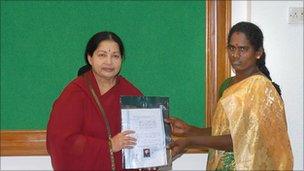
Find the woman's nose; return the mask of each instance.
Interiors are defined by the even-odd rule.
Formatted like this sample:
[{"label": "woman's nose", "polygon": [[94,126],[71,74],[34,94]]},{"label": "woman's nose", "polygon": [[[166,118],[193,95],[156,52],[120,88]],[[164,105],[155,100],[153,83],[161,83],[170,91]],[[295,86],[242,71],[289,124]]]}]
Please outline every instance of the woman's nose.
[{"label": "woman's nose", "polygon": [[240,56],[239,50],[238,49],[236,50],[232,53],[232,57],[236,59],[238,59]]},{"label": "woman's nose", "polygon": [[106,61],[107,64],[111,64],[112,62],[111,56],[107,56]]}]

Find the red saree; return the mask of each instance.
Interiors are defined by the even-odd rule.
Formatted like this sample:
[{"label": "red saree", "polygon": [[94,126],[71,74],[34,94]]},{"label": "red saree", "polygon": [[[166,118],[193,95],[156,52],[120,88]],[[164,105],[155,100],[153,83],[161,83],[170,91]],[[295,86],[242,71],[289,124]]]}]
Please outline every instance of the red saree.
[{"label": "red saree", "polygon": [[[67,85],[59,97],[54,103],[48,125],[47,130],[47,149],[51,157],[52,163],[54,170],[111,170],[110,152],[108,146],[108,139],[105,125],[102,117],[90,94],[83,77],[80,76]],[[140,91],[124,78],[118,75],[116,85],[103,95],[100,94],[96,80],[92,72],[90,70],[89,77],[100,101],[104,109],[110,124],[111,132],[113,136],[119,133],[121,129],[120,104],[119,99],[121,95],[138,96],[143,95]],[[122,170],[122,159],[121,152],[114,153],[117,170]]]}]

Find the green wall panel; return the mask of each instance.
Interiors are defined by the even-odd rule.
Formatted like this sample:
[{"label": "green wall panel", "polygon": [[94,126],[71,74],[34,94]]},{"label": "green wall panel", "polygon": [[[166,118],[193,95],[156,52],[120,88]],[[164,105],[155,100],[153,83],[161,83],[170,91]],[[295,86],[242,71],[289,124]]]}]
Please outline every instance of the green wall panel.
[{"label": "green wall panel", "polygon": [[205,113],[205,1],[93,1],[89,2],[73,1],[1,1],[1,130],[8,129],[14,130],[19,129],[45,129],[53,102],[68,83],[75,78],[78,68],[84,64],[83,54],[85,46],[89,38],[98,31],[109,30],[117,33],[122,39],[125,45],[126,55],[121,74],[127,78],[147,96],[170,96],[170,114],[179,117],[196,126],[204,126]]}]

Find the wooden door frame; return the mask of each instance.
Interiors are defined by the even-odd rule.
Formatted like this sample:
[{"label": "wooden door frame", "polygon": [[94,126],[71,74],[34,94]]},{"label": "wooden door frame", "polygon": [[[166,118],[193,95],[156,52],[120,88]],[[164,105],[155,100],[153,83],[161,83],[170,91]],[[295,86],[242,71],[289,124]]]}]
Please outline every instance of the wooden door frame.
[{"label": "wooden door frame", "polygon": [[[226,78],[230,76],[230,67],[225,48],[228,34],[231,24],[231,1],[225,1],[207,0],[206,3],[206,59],[206,81],[205,85],[206,89],[205,104],[206,108],[205,112],[206,116],[205,124],[207,127],[211,126],[211,120],[217,101],[218,89],[222,81]],[[0,135],[1,141],[1,156],[20,156],[43,155],[48,155],[46,148],[46,130],[17,130],[15,131],[3,130]],[[207,150],[202,148],[203,149],[191,149],[187,152],[201,152]]]},{"label": "wooden door frame", "polygon": [[218,91],[219,87],[224,80],[230,76],[231,70],[226,50],[226,46],[228,34],[231,26],[231,1],[227,0],[227,1],[208,0],[206,3],[206,10],[207,8],[206,16],[206,43],[207,47],[206,58],[206,111],[206,123],[207,127],[211,127],[211,119],[217,104],[218,96]]}]

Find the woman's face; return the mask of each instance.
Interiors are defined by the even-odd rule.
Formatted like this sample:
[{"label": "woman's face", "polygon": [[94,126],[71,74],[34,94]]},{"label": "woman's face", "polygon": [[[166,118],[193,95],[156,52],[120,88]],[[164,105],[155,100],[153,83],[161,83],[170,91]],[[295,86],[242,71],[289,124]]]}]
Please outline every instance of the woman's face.
[{"label": "woman's face", "polygon": [[256,67],[256,63],[257,59],[263,54],[259,51],[255,51],[253,47],[250,43],[248,39],[246,37],[244,33],[240,32],[236,32],[232,34],[231,39],[228,45],[228,55],[231,65],[232,66],[236,73],[243,73],[247,71],[249,71],[253,68]]},{"label": "woman's face", "polygon": [[101,42],[100,42],[97,48],[94,52],[92,56],[87,55],[87,58],[89,62],[92,67],[92,69],[96,76],[102,79],[110,80],[115,78],[115,76],[119,73],[121,66],[122,61],[121,54],[119,49],[119,45],[114,41],[110,40],[105,40]]}]

